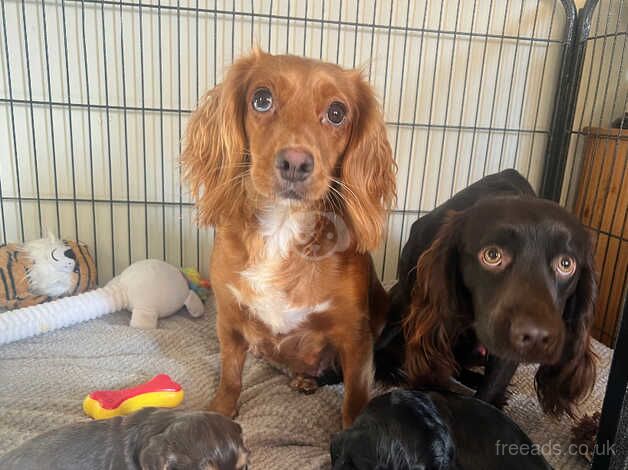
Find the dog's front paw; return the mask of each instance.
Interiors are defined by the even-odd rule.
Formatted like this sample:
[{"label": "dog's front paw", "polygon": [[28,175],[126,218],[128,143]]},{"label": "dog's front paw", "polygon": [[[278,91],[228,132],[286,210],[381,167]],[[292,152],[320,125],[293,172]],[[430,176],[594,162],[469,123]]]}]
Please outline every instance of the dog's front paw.
[{"label": "dog's front paw", "polygon": [[295,390],[305,394],[313,394],[317,390],[318,386],[317,382],[315,378],[307,377],[301,375],[297,375],[292,378],[289,384],[290,387]]}]

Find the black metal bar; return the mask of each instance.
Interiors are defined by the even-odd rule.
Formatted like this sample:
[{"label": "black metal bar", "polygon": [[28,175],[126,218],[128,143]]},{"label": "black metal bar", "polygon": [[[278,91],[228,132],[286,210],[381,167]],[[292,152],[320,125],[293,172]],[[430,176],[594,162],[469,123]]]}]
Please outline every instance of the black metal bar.
[{"label": "black metal bar", "polygon": [[[591,106],[591,112],[588,126],[590,129],[593,125],[593,121],[594,113],[600,90],[600,85],[602,74],[601,65],[598,71],[597,79],[595,82],[595,89]],[[583,199],[584,200],[588,200],[589,190],[593,188],[594,192],[593,197],[594,202],[597,198],[601,184],[602,172],[600,172],[595,185],[587,185]],[[604,158],[604,152],[599,151],[601,146],[596,146],[592,160],[595,161],[597,157]],[[604,29],[606,33],[608,30],[611,17],[611,9],[609,8]],[[606,47],[606,37],[602,43],[602,55],[605,51]],[[592,211],[589,218],[589,224],[591,224],[594,212]],[[602,124],[601,112],[598,124],[600,127]],[[582,212],[579,216],[584,221]],[[598,14],[598,23],[601,15]],[[593,60],[590,67],[593,68]],[[609,65],[609,73],[611,68]],[[608,86],[608,79],[607,81],[607,88]]]},{"label": "black metal bar", "polygon": [[[90,172],[90,191],[92,202],[91,208],[92,210],[92,248],[94,255],[94,261],[96,266],[99,266],[98,261],[98,251],[97,236],[96,217],[94,197],[95,197],[94,180],[93,150],[92,139],[92,134],[91,111],[89,107],[87,107],[88,141],[89,162]],[[87,56],[86,34],[85,27],[85,11],[84,4],[81,4],[81,19],[83,42],[83,57],[86,87],[86,95],[87,103],[90,104],[90,93],[89,70]],[[56,236],[62,236],[58,232]]]},{"label": "black metal bar", "polygon": [[[611,111],[610,116],[615,116],[615,109],[618,102],[620,101],[618,96],[620,85],[622,81],[620,77],[624,66],[624,61],[626,49],[626,41],[624,41],[620,62],[618,66],[618,77],[614,95],[612,101],[613,105]],[[615,148],[613,154],[612,170],[617,162],[619,153],[621,132],[619,130],[615,139],[609,136],[604,140],[607,145],[610,140],[615,140]],[[614,226],[615,219],[619,211],[617,210],[621,196],[621,191],[618,191],[615,200],[615,209],[610,221],[609,230]],[[628,161],[624,160],[619,188],[624,188],[626,172]],[[610,238],[605,250],[601,272],[605,272],[606,265],[610,243]],[[615,277],[617,270],[617,265],[620,258],[618,255],[615,260],[615,266],[613,270],[613,276],[610,285],[615,286]],[[608,304],[601,324],[604,331],[609,310]],[[618,13],[618,19],[614,29],[618,30],[623,4],[622,0]],[[600,213],[605,214],[610,194],[607,195]],[[607,81],[607,89],[605,93],[604,104],[606,100],[606,95],[611,76],[612,63],[609,67],[609,75]],[[627,109],[628,101],[628,93],[626,93],[622,109]],[[619,233],[625,233],[626,223],[626,214],[624,214],[623,230]],[[611,56],[614,56],[614,52],[616,44],[617,36],[615,36]],[[598,242],[600,233],[597,230],[596,239],[596,245]],[[613,333],[616,333],[617,325],[613,325]],[[603,113],[603,109],[599,116],[601,121]],[[611,176],[614,171],[611,170]],[[621,242],[619,248],[621,251]]]},{"label": "black metal bar", "polygon": [[[604,39],[608,37],[617,37],[625,35],[627,33],[617,33],[608,35],[605,34],[601,35],[589,36],[586,41],[589,42],[593,41],[593,50],[591,59],[591,63],[593,63],[595,56],[597,41],[597,39]],[[577,127],[577,129],[571,129],[571,136],[576,135],[576,139],[574,148],[578,150],[578,145],[580,141],[580,137],[587,134],[582,129],[582,125],[584,118],[584,112],[580,117],[580,123]],[[571,187],[572,180],[577,169],[577,163],[574,158],[568,180],[565,186],[567,188]],[[587,83],[584,100],[584,105],[588,101],[590,81],[593,67],[589,68],[589,79]],[[615,98],[613,101],[613,109],[610,116],[615,116],[615,104],[617,101],[617,93],[619,86],[620,80],[618,80],[615,92]],[[620,74],[622,69],[624,61],[624,55],[626,48],[626,41],[624,41],[624,45],[622,49],[622,56],[619,68]],[[619,26],[619,20],[622,15],[618,15],[617,21],[617,26]],[[587,192],[589,186],[587,183]],[[623,8],[623,0],[621,4]],[[598,16],[598,24],[599,22],[599,14]]]},{"label": "black metal bar", "polygon": [[[625,291],[625,278],[628,273],[624,273],[622,279],[617,282],[616,277],[618,270],[618,265],[621,259],[622,244],[627,240],[618,237],[613,234],[605,234],[608,238],[605,250],[604,260],[601,267],[599,267],[601,273],[607,273],[606,264],[608,262],[613,263],[612,276],[609,285],[616,288],[623,286],[622,292]],[[611,340],[615,338],[617,334],[618,319],[616,319],[612,329],[612,333],[608,333],[611,329],[607,327],[607,321],[610,308],[608,301],[601,324],[599,323],[601,332],[608,335]],[[608,259],[608,253],[612,240],[618,240],[618,246],[617,255],[611,260]],[[623,214],[622,233],[626,233],[625,231],[628,224],[628,209]],[[613,215],[613,219],[608,230],[611,231],[618,211],[616,210]],[[596,234],[597,239],[603,233],[599,229]],[[624,173],[626,169],[626,162],[624,162]],[[622,183],[625,181],[622,175]]]},{"label": "black metal bar", "polygon": [[4,200],[2,188],[2,180],[0,177],[0,221],[2,225],[2,240],[1,244],[5,244],[8,243],[6,228],[6,223],[4,207]]},{"label": "black metal bar", "polygon": [[[254,0],[251,0],[251,16],[250,14],[251,21],[251,25],[250,46],[253,47],[254,45],[254,21],[255,17],[254,12]],[[217,0],[215,0],[214,4],[215,8],[214,17],[214,26],[216,32],[216,26],[218,13],[217,8]],[[214,45],[214,53],[216,50],[216,45],[217,41],[215,36]],[[216,81],[216,77],[214,77],[214,82]]]},{"label": "black metal bar", "polygon": [[[198,103],[200,95],[200,86],[199,71],[200,67],[199,62],[200,56],[199,45],[200,47],[199,30],[199,20],[200,14],[198,10],[199,4],[199,0],[196,0],[195,5],[196,9],[195,20],[195,55],[196,59],[195,66],[196,77],[195,88],[195,98],[194,105]],[[196,267],[197,271],[201,272],[200,247],[200,228],[196,222],[195,232],[196,248]],[[235,15],[232,19],[232,37],[231,58],[233,63],[234,53],[234,39]],[[235,4],[235,0],[233,0],[234,6]]]},{"label": "black metal bar", "polygon": [[[536,134],[549,135],[549,130],[529,129],[523,129],[512,127],[507,128],[492,126],[468,126],[420,122],[402,122],[386,120],[386,125],[394,127],[419,128],[454,130],[467,131],[474,132],[478,131],[487,132],[487,131],[519,134]],[[191,109],[164,108],[154,107],[127,106],[126,110],[131,111],[151,113],[178,114],[180,112],[184,114],[190,114],[195,110]],[[72,107],[85,109],[87,108],[111,111],[123,111],[125,107],[116,105],[106,105],[79,103],[72,102]],[[33,105],[46,106],[51,105],[57,107],[67,106],[67,103],[59,102],[50,103],[49,101],[33,100]],[[21,105],[28,105],[28,100],[0,98],[0,103],[5,103],[10,102]]]},{"label": "black metal bar", "polygon": [[[199,0],[196,0],[195,31],[195,48],[196,66],[195,105],[198,103],[200,96],[200,84],[199,79],[200,75],[199,70],[200,66],[199,62],[200,56],[199,47],[200,43],[199,38],[199,17],[200,15],[198,10],[199,4]],[[200,228],[197,222],[196,227],[196,267],[197,271],[201,272],[200,247]],[[234,57],[234,39],[235,17],[234,15],[232,18],[232,39],[231,56],[232,62]],[[235,0],[233,0],[234,4],[235,6]]]},{"label": "black metal bar", "polygon": [[[120,3],[119,13],[120,15],[119,21],[120,33],[120,48],[122,84],[123,114],[124,138],[125,166],[125,176],[127,199],[130,199],[130,187],[128,137],[128,130],[126,94],[126,77],[125,64],[124,29],[123,18],[124,14],[121,2]],[[131,228],[131,217],[130,204],[127,204],[127,239],[128,265],[132,264],[132,251]]]},{"label": "black metal bar", "polygon": [[[456,139],[456,147],[453,166],[453,174],[449,193],[453,195],[455,185],[458,163],[458,157],[460,153],[460,144],[461,130],[468,87],[468,78],[470,62],[470,55],[472,41],[469,39],[466,54],[466,58],[465,71],[462,86],[463,92],[461,102],[461,108],[458,128]],[[471,19],[471,27],[472,29],[475,19],[477,3],[474,1]]]},{"label": "black metal bar", "polygon": [[610,445],[616,442],[618,424],[622,414],[622,410],[628,384],[628,362],[626,358],[628,354],[628,302],[624,299],[620,331],[614,346],[614,352],[608,379],[597,436],[597,442],[593,459],[591,470],[605,470],[609,469],[612,456],[612,452],[608,451]]},{"label": "black metal bar", "polygon": [[[68,100],[67,104],[68,108],[69,133],[70,141],[70,149],[72,184],[72,190],[73,198],[77,198],[75,166],[74,139],[72,114],[71,95],[70,76],[68,52],[67,31],[65,5],[65,0],[62,0],[61,4],[62,10],[63,35],[66,81]],[[79,241],[78,217],[77,206],[75,202],[73,205],[73,210],[75,234],[75,239]]]},{"label": "black metal bar", "polygon": [[[52,103],[51,79],[49,57],[48,35],[47,26],[45,0],[41,0],[44,43],[47,84],[48,100]],[[53,170],[54,192],[56,198],[59,195],[58,184],[56,150],[55,133],[55,126],[53,114],[53,108],[52,104],[49,104],[49,120],[51,140],[52,162]],[[56,233],[58,237],[61,233],[60,211],[59,203],[55,201],[56,223]],[[96,248],[94,248],[94,258],[97,266]],[[2,199],[1,194],[0,195],[0,199]]]},{"label": "black metal bar", "polygon": [[[545,83],[545,75],[550,44],[546,44],[540,81],[541,85],[537,95],[537,99],[533,127],[533,129],[537,129],[540,108],[543,95],[543,87]],[[536,135],[532,133],[532,138],[531,140],[527,168],[525,172],[526,179],[530,177],[531,168],[533,159],[534,147]],[[557,7],[557,2],[554,2],[550,22],[548,34],[551,37],[554,19]],[[560,78],[555,86],[560,87]]]},{"label": "black metal bar", "polygon": [[[432,77],[432,92],[430,97],[430,101],[428,115],[428,120],[429,126],[426,134],[425,147],[425,165],[428,159],[431,133],[434,102],[435,93],[434,92],[438,67],[439,55],[439,49],[441,37],[440,33],[437,33],[436,40],[434,67]],[[419,209],[422,207],[423,199],[426,166],[424,166],[424,172],[422,176],[422,185],[419,192]],[[439,179],[440,175],[440,168],[442,160],[442,148],[441,153],[438,172],[439,176],[436,180],[435,194],[438,194],[440,183]],[[441,2],[439,13],[438,25],[440,26],[442,21],[444,5],[445,2]],[[399,256],[401,255],[401,243],[400,245]],[[404,220],[402,220],[402,228],[404,225]]]},{"label": "black metal bar", "polygon": [[324,33],[325,23],[324,19],[325,13],[325,0],[322,0],[321,5],[321,9],[320,30],[320,42],[319,59],[321,59],[322,61],[323,55],[323,43]]},{"label": "black metal bar", "polygon": [[[342,6],[343,2],[341,1],[339,4],[339,19],[337,31],[336,55],[336,60],[335,60],[337,64],[339,63],[340,51],[340,47],[342,28]],[[355,53],[354,56],[355,58]]]},{"label": "black metal bar", "polygon": [[[181,165],[177,165],[178,180],[179,218],[179,266],[184,266],[183,261],[184,256],[183,229],[183,211]],[[181,109],[182,103],[181,78],[181,37],[180,14],[180,0],[177,0],[177,14],[176,18],[177,28],[177,82],[178,86],[177,90],[178,94],[177,98],[179,110]],[[182,114],[180,110],[177,115],[178,135],[178,155],[181,154],[182,119]]]},{"label": "black metal bar", "polygon": [[[466,185],[469,185],[470,181],[473,164],[474,147],[476,135],[474,131],[472,138],[470,148],[469,162],[466,179]],[[488,35],[484,40],[482,56],[482,62],[480,66],[480,70],[479,87],[481,87],[483,82],[486,59],[486,54],[488,39]],[[474,126],[477,126],[481,97],[481,89],[479,89],[476,104],[474,122]],[[493,7],[493,0],[491,0],[487,17],[487,23],[486,30],[489,31]]]},{"label": "black metal bar", "polygon": [[374,0],[373,7],[373,15],[370,39],[370,49],[368,67],[368,77],[369,81],[371,80],[372,72],[373,54],[375,34],[375,23],[377,11],[377,0]]},{"label": "black metal bar", "polygon": [[303,24],[304,24],[303,39],[303,56],[306,56],[307,33],[308,14],[309,0],[305,0],[305,12]]},{"label": "black metal bar", "polygon": [[[454,34],[452,41],[452,47],[447,82],[450,83],[453,72],[454,60],[456,48],[456,42],[457,36]],[[441,155],[439,159],[439,163],[437,177],[437,181],[440,182],[445,145],[446,132],[443,129],[441,143]],[[452,87],[447,87],[445,103],[445,112],[443,120],[443,125],[447,125],[449,113],[451,90]],[[457,0],[456,13],[454,22],[456,29],[458,25],[460,10],[460,0]],[[437,206],[438,196],[438,186],[435,192],[433,207]],[[442,16],[444,1],[441,5],[441,10],[439,14],[439,28]],[[452,175],[452,185],[454,180],[455,170],[455,163],[454,163]],[[403,237],[403,227],[401,233],[401,237]],[[457,159],[457,155],[454,156],[455,162]],[[399,258],[401,255],[401,250],[399,253]],[[416,115],[413,120],[416,121]],[[440,37],[436,39],[439,41]]]},{"label": "black metal bar", "polygon": [[[455,34],[463,36],[498,39],[503,40],[530,40],[534,42],[563,44],[563,41],[545,38],[525,37],[519,37],[508,35],[502,35],[486,33],[471,33],[460,31],[444,30],[439,32],[442,35],[451,35]],[[389,30],[389,25],[380,24],[372,24],[360,22],[346,21],[341,21],[330,19],[325,19],[323,14],[320,20],[316,20],[323,26],[336,26],[340,23],[341,26],[350,27],[368,28],[375,27],[376,29]],[[390,26],[391,30],[402,33],[411,32],[418,33],[423,32],[437,34],[439,30],[431,28],[424,29],[412,27],[406,28],[399,26]],[[271,15],[266,13],[259,12],[255,12],[251,8],[251,12],[243,11],[236,11],[235,15],[254,19],[257,18],[268,20]],[[199,8],[198,12],[226,16],[230,16],[235,13],[231,10],[220,9],[216,8]],[[69,2],[76,2],[83,1],[100,5],[120,5],[120,1],[110,0],[65,0]],[[145,4],[144,6],[151,9],[171,11],[176,10],[176,6],[166,5],[161,5],[159,1],[158,4]],[[291,20],[297,22],[302,22],[311,21],[309,18],[292,16]],[[182,7],[180,7],[181,12],[195,13],[197,10],[193,7]],[[286,15],[277,14],[273,14],[271,19],[282,20],[287,20]],[[127,2],[121,2],[124,7],[137,7],[137,3]]]},{"label": "black metal bar", "polygon": [[[288,1],[287,6],[287,10],[286,31],[286,46],[285,53],[287,54],[289,53],[290,35],[290,7],[291,3],[292,2]],[[234,6],[234,12],[235,10],[235,4]]]},{"label": "black metal bar", "polygon": [[[616,217],[620,211],[618,208],[621,198],[621,191],[618,191],[615,200],[615,208],[609,224],[608,231],[611,232],[615,223]],[[611,170],[611,175],[614,174],[613,170],[618,159],[620,144],[620,132],[618,131],[617,139],[612,139],[610,136],[606,139],[615,140],[615,148],[613,155]],[[608,256],[611,240],[610,235],[606,245],[602,266],[597,266],[601,273],[606,273],[605,267],[608,260]],[[617,269],[617,264],[620,259],[620,254],[622,247],[622,240],[619,241],[618,253],[614,261],[615,265],[613,271],[613,277],[609,286],[615,286],[615,276]],[[623,188],[625,183],[626,169],[628,165],[628,160],[624,159],[619,188]],[[604,332],[609,331],[605,328],[609,311],[609,305],[607,304],[601,324],[601,328]],[[599,238],[602,233],[602,220],[597,230],[595,230],[595,245],[599,244]],[[608,201],[610,198],[610,194],[607,194],[600,212],[601,214],[605,214]],[[628,217],[624,212],[624,219],[622,225],[622,229],[619,234],[625,233],[626,225]],[[624,109],[628,102],[628,93],[624,101]],[[616,333],[616,325],[613,326],[614,333]],[[620,80],[618,80],[617,87],[619,89]],[[622,63],[623,61],[623,52],[622,54]]]},{"label": "black metal bar", "polygon": [[2,186],[2,179],[0,176],[0,222],[2,225],[2,240],[0,244],[4,244],[8,243],[6,227],[6,223],[4,205],[4,200]]},{"label": "black metal bar", "polygon": [[[33,158],[35,178],[35,186],[37,197],[37,208],[40,236],[43,236],[42,214],[40,196],[39,171],[38,167],[37,146],[37,142],[34,118],[34,111],[31,103],[29,107],[30,113],[31,136],[33,149]],[[28,37],[28,33],[26,13],[26,5],[25,0],[22,0],[22,22],[24,38],[27,78],[28,92],[29,102],[32,102],[33,95],[32,88],[31,69]]]},{"label": "black metal bar", "polygon": [[585,41],[590,29],[590,19],[588,12],[593,10],[599,0],[588,0],[578,16],[573,0],[560,0],[566,12],[567,24],[566,39],[564,44],[560,70],[558,75],[559,79],[552,121],[550,134],[544,159],[545,163],[540,192],[542,197],[556,201],[560,199],[569,143],[570,131],[573,124],[578,89],[582,72],[585,45]]},{"label": "black metal bar", "polygon": [[[515,70],[519,48],[519,41],[517,40],[515,44],[515,50],[513,56],[511,71],[511,76],[506,107],[506,112],[504,120],[504,126],[508,126],[508,121],[510,114],[512,94],[515,80],[514,79]],[[497,169],[502,170],[502,166],[506,139],[506,135],[503,135],[502,138]],[[523,15],[523,2],[521,2],[520,7],[517,34],[519,37],[521,30]],[[533,31],[536,26],[536,20],[539,4],[538,0],[537,1],[537,5],[535,13],[535,17],[533,27]],[[524,104],[522,101],[520,109],[523,110]],[[526,89],[524,84],[523,90]],[[527,77],[527,69],[526,71],[526,79]]]},{"label": "black metal bar", "polygon": [[[405,34],[403,38],[401,70],[399,88],[399,99],[397,105],[397,121],[401,120],[401,114],[403,99],[404,83],[406,62],[407,34]],[[386,261],[387,257],[389,236],[384,237],[383,253],[381,270],[382,276],[385,274]],[[393,156],[397,164],[397,154],[400,128],[397,125],[395,133],[395,140],[393,150]],[[406,17],[406,27],[409,25],[411,0],[408,0],[406,6],[405,19]],[[425,11],[427,11],[427,1],[425,7]],[[387,217],[387,221],[388,223],[391,217]],[[391,22],[392,20],[392,9],[391,11]],[[417,93],[419,88],[417,84]],[[419,57],[421,57],[421,53],[419,53]],[[410,169],[408,164],[408,170]]]},{"label": "black metal bar", "polygon": [[[408,163],[404,192],[403,210],[405,215],[407,210],[408,196],[412,166],[412,162],[411,153],[413,149],[415,130],[413,127],[410,137]],[[420,211],[425,179],[426,164],[428,159],[427,154],[429,143],[430,130],[432,126],[430,125],[427,132],[423,166],[423,171],[419,196],[418,210]],[[397,255],[397,260],[401,257],[401,253],[403,248],[403,236],[405,227],[406,217],[404,214],[401,221],[400,237]],[[421,36],[421,45],[419,51],[419,55],[417,77],[421,76],[423,49],[425,38],[423,34]],[[420,88],[418,84],[415,91],[413,115],[413,121],[416,121],[416,116],[418,109],[418,101]],[[438,48],[440,41],[440,35],[438,35],[435,56],[434,73],[433,71],[432,83],[435,84],[438,59]],[[434,95],[433,90],[430,99],[430,105],[428,121],[431,125],[433,98],[434,100]],[[423,29],[425,26],[427,19],[428,4],[426,3],[423,14]],[[442,20],[444,2],[442,2],[439,12],[439,27]],[[443,124],[446,125],[446,118]],[[443,135],[446,133],[443,128]],[[456,18],[458,18],[458,11]]]},{"label": "black metal bar", "polygon": [[[531,59],[533,47],[533,43],[531,41],[528,47],[528,54],[526,64],[526,70],[523,85],[523,91],[528,90],[527,86],[530,68]],[[519,153],[520,135],[518,132],[517,136],[514,154],[513,168],[517,168]],[[532,35],[533,37],[536,31],[539,8],[541,0],[537,0],[537,4],[533,22]],[[522,102],[520,108],[519,116],[517,122],[521,123],[523,116],[525,94],[522,94]],[[551,33],[555,9],[556,11],[556,2],[554,2],[553,7],[548,35],[551,37]],[[532,153],[533,145],[533,141],[530,148]],[[547,59],[547,48],[546,50],[545,59]],[[537,109],[537,113],[535,117],[538,117],[538,106]],[[544,74],[545,67],[543,67],[543,72]],[[540,90],[539,91],[539,97],[540,95]]]},{"label": "black metal bar", "polygon": [[[499,84],[499,79],[504,41],[500,39],[497,57],[497,62],[495,76],[495,85],[493,88],[493,93],[489,118],[489,128],[493,122],[496,101],[498,82]],[[487,137],[486,148],[482,172],[482,176],[486,176],[487,163],[489,160],[489,152],[491,144],[491,131],[489,131]],[[504,11],[504,15],[502,27],[502,36],[505,34],[506,22],[508,16],[509,4],[509,0],[506,0]]]},{"label": "black metal bar", "polygon": [[[356,24],[354,31],[354,36],[353,55],[352,68],[356,68],[357,48],[358,31],[358,27]],[[357,0],[356,5],[356,23],[358,22],[360,10],[360,0]],[[290,5],[290,2],[288,2],[288,5]]]},{"label": "black metal bar", "polygon": [[[141,103],[142,149],[143,175],[144,203],[144,222],[145,258],[149,258],[149,228],[148,209],[148,187],[147,164],[146,131],[145,93],[144,51],[142,0],[140,0],[138,6],[139,10],[138,17],[139,22],[140,72],[140,83]],[[197,84],[198,82],[198,68],[197,70]]]},{"label": "black metal bar", "polygon": [[[232,0],[232,8],[234,12],[231,18],[231,62],[233,63],[235,56],[235,0]],[[197,9],[195,17],[196,18],[197,34],[198,39],[198,22],[199,18],[198,5],[198,0],[196,0],[196,9]],[[198,47],[197,47],[197,53],[196,57],[198,62]],[[197,76],[197,90],[198,88],[198,74]],[[197,46],[198,46],[198,41],[197,42]]]},{"label": "black metal bar", "polygon": [[24,219],[21,195],[21,186],[20,179],[19,162],[17,146],[16,131],[13,101],[13,90],[9,49],[7,34],[7,27],[5,5],[5,0],[0,0],[0,5],[2,12],[2,31],[3,31],[5,55],[7,67],[8,88],[10,103],[10,116],[13,144],[13,148],[16,176],[16,190],[18,197],[17,201],[20,221],[20,228],[21,242],[25,242],[24,225]]},{"label": "black metal bar", "polygon": [[[162,27],[161,10],[158,8],[158,49],[159,85],[159,106],[161,110],[163,107],[163,77],[162,40]],[[161,190],[162,200],[165,200],[165,169],[164,146],[164,127],[163,112],[160,112],[159,120],[160,134],[161,166],[161,181],[162,185]],[[164,205],[161,212],[162,218],[162,259],[166,261],[166,218],[165,205]],[[160,5],[160,0],[158,0],[158,5]]]},{"label": "black metal bar", "polygon": [[[213,74],[213,83],[214,87],[218,84],[217,80],[217,61],[218,27],[218,16],[217,12],[214,12],[213,19],[214,32],[213,51],[214,55]],[[254,16],[251,16],[251,42],[250,46],[253,47],[254,33]],[[212,244],[215,240],[215,230],[212,230]],[[254,6],[254,0],[251,0],[251,12],[253,12]],[[214,0],[214,7],[217,8],[217,0]]]},{"label": "black metal bar", "polygon": [[[111,131],[109,107],[108,108],[109,99],[108,82],[106,36],[105,34],[106,28],[104,4],[101,4],[101,16],[103,55],[103,66],[105,86],[106,124],[107,146],[108,168],[108,178],[109,176],[108,186],[110,198],[113,199],[113,184],[112,163],[111,140]],[[116,270],[115,235],[114,226],[115,222],[112,202],[109,206],[111,246],[111,255],[112,277],[116,276]]]},{"label": "black metal bar", "polygon": [[610,37],[627,36],[628,38],[628,32],[624,31],[625,32],[618,32],[608,33],[590,36],[589,35],[588,40],[595,40],[602,39]]},{"label": "black metal bar", "polygon": [[[147,203],[150,206],[160,207],[162,206],[175,208],[179,206],[179,201],[155,200],[146,202],[142,199],[131,200],[123,199],[97,198],[93,201],[97,204],[110,205],[126,205],[128,201],[132,205],[142,206]],[[91,204],[91,198],[83,198],[61,197],[56,199],[43,196],[40,198],[42,202],[48,202],[71,203],[75,201],[78,203],[87,203]],[[36,197],[23,196],[19,198],[15,196],[5,196],[3,199],[7,201],[17,202],[19,200],[26,202],[36,202]],[[410,214],[424,214],[430,211],[421,211],[410,209],[406,211],[399,209],[391,209],[391,212],[401,214],[405,213]],[[196,205],[192,202],[184,202],[182,207],[193,209]]]},{"label": "black metal bar", "polygon": [[268,35],[268,52],[271,52],[271,47],[272,41],[271,43],[272,31],[272,22],[273,16],[272,12],[273,8],[273,0],[270,0],[269,10],[268,19],[268,26],[269,30]]},{"label": "black metal bar", "polygon": [[[589,73],[586,82],[586,86],[584,96],[584,103],[587,103],[589,98],[589,94],[592,82],[591,78],[594,70],[592,64],[594,63],[597,50],[597,42],[594,42],[591,54],[591,67],[589,67]],[[576,135],[575,143],[574,147],[577,149],[579,145],[581,136],[586,135],[582,132],[585,113],[583,112],[580,116],[580,120],[577,126],[578,132]],[[575,161],[569,176],[569,185],[571,182],[571,178],[572,178],[577,166]],[[592,15],[594,10],[593,8],[587,12],[589,13],[580,12],[581,15],[586,14]],[[600,16],[598,15],[595,29],[597,30],[599,26]],[[583,68],[586,58],[586,50],[583,50]],[[570,130],[573,136],[573,124]],[[585,191],[589,192],[587,183]],[[582,213],[577,215],[581,217]],[[584,196],[586,199],[586,194]],[[590,17],[589,21],[591,21]]]}]

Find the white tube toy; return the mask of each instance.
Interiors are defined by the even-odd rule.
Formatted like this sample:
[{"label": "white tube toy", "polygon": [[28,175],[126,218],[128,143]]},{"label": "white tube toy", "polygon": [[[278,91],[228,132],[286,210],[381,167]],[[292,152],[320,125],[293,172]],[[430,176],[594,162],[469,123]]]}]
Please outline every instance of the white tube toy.
[{"label": "white tube toy", "polygon": [[163,261],[155,260],[144,260],[132,264],[104,287],[77,295],[11,311],[0,313],[0,345],[40,334],[96,318],[123,309],[132,310],[131,326],[144,329],[156,328],[158,319],[173,314],[185,306],[193,317],[198,317],[204,313],[204,306],[200,298],[190,287],[187,280],[180,270]]}]

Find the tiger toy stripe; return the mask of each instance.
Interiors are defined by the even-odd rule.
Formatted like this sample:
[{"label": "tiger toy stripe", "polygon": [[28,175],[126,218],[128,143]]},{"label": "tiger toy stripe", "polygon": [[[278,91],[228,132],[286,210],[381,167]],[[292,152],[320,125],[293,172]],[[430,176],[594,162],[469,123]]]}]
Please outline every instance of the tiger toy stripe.
[{"label": "tiger toy stripe", "polygon": [[53,236],[21,244],[11,243],[0,245],[0,309],[9,310],[31,306],[59,297],[78,294],[94,288],[97,284],[97,273],[95,264],[87,246],[82,243],[69,240],[59,240]]}]

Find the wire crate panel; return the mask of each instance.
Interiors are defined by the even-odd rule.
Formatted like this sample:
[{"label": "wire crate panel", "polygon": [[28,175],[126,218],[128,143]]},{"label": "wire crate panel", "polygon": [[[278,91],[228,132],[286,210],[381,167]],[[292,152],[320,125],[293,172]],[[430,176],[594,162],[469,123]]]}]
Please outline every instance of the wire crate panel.
[{"label": "wire crate panel", "polygon": [[516,167],[539,189],[567,31],[565,10],[561,2],[545,0],[299,1],[188,1],[1,0],[0,73],[0,242],[34,239],[46,232],[82,240],[92,247],[102,283],[134,261],[148,257],[162,258],[176,265],[196,266],[206,274],[213,238],[211,229],[195,227],[195,212],[186,187],[181,187],[177,160],[186,123],[200,96],[220,82],[227,66],[256,45],[269,52],[297,54],[362,69],[382,101],[390,139],[398,166],[398,203],[390,214],[386,240],[374,254],[380,276],[385,280],[395,279],[398,256],[414,220],[481,176],[505,168]]}]

